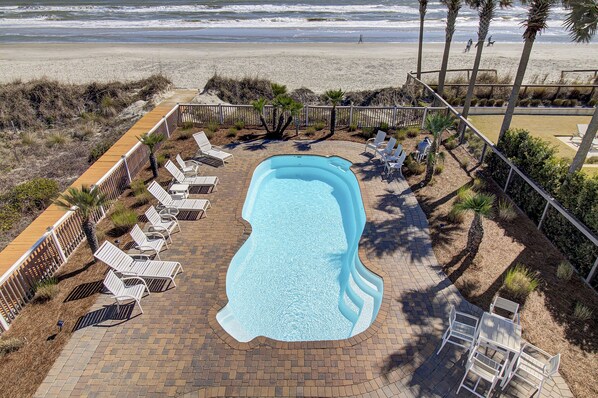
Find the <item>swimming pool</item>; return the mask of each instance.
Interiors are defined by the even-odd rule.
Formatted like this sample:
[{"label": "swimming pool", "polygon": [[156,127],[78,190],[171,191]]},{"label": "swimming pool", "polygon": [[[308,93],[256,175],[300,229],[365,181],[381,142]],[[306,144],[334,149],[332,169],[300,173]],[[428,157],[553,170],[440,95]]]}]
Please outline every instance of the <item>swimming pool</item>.
[{"label": "swimming pool", "polygon": [[217,319],[224,329],[238,341],[245,342],[259,336],[285,341],[337,340],[348,338],[367,329],[376,317],[383,295],[383,280],[362,265],[357,254],[359,241],[365,224],[365,214],[357,180],[350,168],[351,162],[338,157],[304,156],[287,155],[272,157],[264,161],[255,169],[241,215],[252,224],[252,234],[232,259],[226,278],[226,290],[229,302],[217,315]]}]

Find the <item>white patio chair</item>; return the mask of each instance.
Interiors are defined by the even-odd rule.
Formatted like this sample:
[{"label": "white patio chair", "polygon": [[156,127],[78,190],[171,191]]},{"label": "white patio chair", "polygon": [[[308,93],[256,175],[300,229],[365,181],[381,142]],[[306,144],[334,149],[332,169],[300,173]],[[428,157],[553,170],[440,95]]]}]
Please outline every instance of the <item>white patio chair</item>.
[{"label": "white patio chair", "polygon": [[[496,296],[496,297],[490,306],[489,312],[504,318],[511,320],[519,325],[519,316],[518,312],[519,308],[519,304],[509,300]],[[503,316],[505,313],[513,315],[507,316]],[[499,309],[499,313],[495,312]]]},{"label": "white patio chair", "polygon": [[403,151],[403,147],[400,143],[392,153],[387,156],[383,156],[381,160],[385,163],[385,167],[388,162],[396,162],[400,157]]},{"label": "white patio chair", "polygon": [[376,153],[381,156],[381,159],[385,157],[386,156],[390,156],[390,155],[393,151],[394,147],[396,143],[396,139],[395,137],[391,137],[386,145],[382,150],[382,148],[376,149]]},{"label": "white patio chair", "polygon": [[449,325],[442,337],[442,342],[440,347],[438,350],[436,355],[438,355],[447,343],[449,343],[461,347],[467,348],[468,351],[471,350],[475,340],[476,330],[478,325],[479,319],[472,315],[457,311],[453,305],[451,305],[449,316]]},{"label": "white patio chair", "polygon": [[182,266],[179,262],[150,260],[148,256],[143,255],[139,255],[140,259],[135,259],[121,250],[109,241],[105,241],[94,254],[94,257],[103,262],[111,268],[118,274],[127,277],[132,276],[150,280],[157,279],[165,279],[171,281],[176,288],[175,278],[178,273],[183,272]]},{"label": "white patio chair", "polygon": [[398,170],[402,178],[403,176],[402,171],[402,167],[407,156],[406,152],[402,152],[399,158],[394,162],[389,162],[385,164],[385,170],[387,171],[388,175],[393,174],[394,170]]},{"label": "white patio chair", "polygon": [[[129,277],[121,279],[110,269],[103,282],[103,284],[112,295],[116,302],[118,308],[120,308],[121,301],[134,300],[140,308],[141,313],[144,313],[140,302],[145,291],[150,294],[149,290],[145,281],[138,277]],[[138,279],[141,283],[127,287],[124,282],[126,280]]]},{"label": "white patio chair", "polygon": [[[489,397],[503,374],[508,357],[508,352],[493,346],[483,343],[472,350],[468,358],[465,370],[465,374],[458,388],[457,395],[462,387],[480,398]],[[490,385],[485,393],[481,393],[477,391],[482,379]],[[468,374],[476,375],[475,384],[471,387],[465,384]],[[488,356],[488,351],[492,352],[492,356]]]},{"label": "white patio chair", "polygon": [[134,241],[136,247],[140,253],[148,252],[154,252],[157,259],[160,260],[159,253],[162,249],[165,245],[168,249],[168,244],[164,235],[157,231],[151,232],[147,234],[142,231],[139,225],[135,225],[131,231],[130,234]]},{"label": "white patio chair", "polygon": [[377,150],[384,147],[384,140],[386,137],[386,132],[379,130],[374,138],[371,138],[366,141],[364,152],[367,153],[370,148],[374,150],[374,157],[376,154],[376,150]]},{"label": "white patio chair", "polygon": [[181,231],[180,226],[176,217],[170,214],[159,214],[153,205],[146,210],[145,215],[148,220],[150,224],[149,231],[151,232],[156,231],[161,233],[167,237],[172,244],[171,234],[178,228],[179,233]]},{"label": "white patio chair", "polygon": [[505,386],[515,377],[530,385],[538,390],[536,396],[540,397],[544,382],[548,379],[555,375],[558,371],[560,363],[560,353],[553,356],[529,343],[525,343],[523,346],[517,359],[513,370],[506,381]]},{"label": "white patio chair", "polygon": [[233,158],[233,155],[229,153],[223,151],[219,148],[211,145],[205,133],[202,131],[194,134],[193,136],[199,148],[198,155],[204,156],[218,160],[222,162],[223,166],[225,165],[225,162]]},{"label": "white patio chair", "polygon": [[431,146],[432,145],[427,145],[421,153],[419,150],[416,150],[415,154],[415,158],[418,163],[420,163],[426,159],[429,153]]},{"label": "white patio chair", "polygon": [[154,180],[148,187],[148,191],[156,198],[165,209],[164,210],[169,214],[176,216],[178,215],[179,211],[201,211],[202,215],[206,214],[206,210],[211,207],[210,201],[202,199],[175,199],[167,192]]},{"label": "white patio chair", "polygon": [[165,165],[165,167],[167,170],[173,177],[176,183],[183,184],[196,187],[208,187],[214,190],[219,181],[218,177],[214,176],[185,176],[177,167],[172,161],[168,160]]},{"label": "white patio chair", "polygon": [[200,163],[194,160],[192,160],[184,161],[180,154],[177,154],[175,158],[181,169],[185,175],[186,176],[195,176],[198,174]]}]

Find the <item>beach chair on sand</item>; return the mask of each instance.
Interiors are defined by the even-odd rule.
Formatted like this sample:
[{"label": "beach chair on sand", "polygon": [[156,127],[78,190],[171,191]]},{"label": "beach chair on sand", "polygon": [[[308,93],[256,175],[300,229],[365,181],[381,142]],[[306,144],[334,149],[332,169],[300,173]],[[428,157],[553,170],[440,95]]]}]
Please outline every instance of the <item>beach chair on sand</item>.
[{"label": "beach chair on sand", "polygon": [[384,140],[386,137],[386,132],[379,130],[374,138],[371,138],[366,141],[364,152],[367,153],[369,148],[374,150],[374,156],[376,155],[376,151],[381,148],[385,146]]},{"label": "beach chair on sand", "polygon": [[184,175],[187,176],[195,176],[198,174],[200,163],[194,160],[192,160],[184,161],[180,154],[177,154],[175,158]]},{"label": "beach chair on sand", "polygon": [[[144,313],[140,303],[142,297],[145,291],[149,294],[149,290],[144,280],[137,277],[132,277],[120,279],[112,270],[109,270],[103,282],[103,284],[108,291],[112,294],[119,308],[121,301],[134,300],[140,308],[141,313]],[[124,280],[129,280],[132,279],[139,279],[142,283],[130,286],[125,286]]]},{"label": "beach chair on sand", "polygon": [[223,166],[225,165],[225,162],[233,158],[233,155],[229,153],[223,151],[219,148],[211,145],[205,133],[203,131],[193,135],[194,138],[199,148],[198,152],[198,156],[204,156],[218,160],[222,162]]},{"label": "beach chair on sand", "polygon": [[173,176],[176,183],[188,185],[192,187],[208,187],[212,191],[214,190],[219,181],[218,177],[212,176],[185,176],[177,167],[172,161],[168,160],[165,165],[165,167],[172,176]]},{"label": "beach chair on sand", "polygon": [[156,198],[165,209],[169,209],[166,211],[174,216],[178,215],[179,211],[186,211],[193,212],[197,211],[202,213],[202,215],[206,214],[206,210],[211,207],[210,201],[202,199],[175,199],[167,192],[154,180],[148,187],[148,191]]},{"label": "beach chair on sand", "polygon": [[108,241],[105,241],[93,256],[107,265],[111,268],[118,274],[124,277],[139,277],[143,280],[164,279],[169,280],[176,287],[175,278],[179,273],[184,271],[180,262],[151,260],[147,256],[143,255],[135,256],[142,259],[135,259],[124,252]]}]

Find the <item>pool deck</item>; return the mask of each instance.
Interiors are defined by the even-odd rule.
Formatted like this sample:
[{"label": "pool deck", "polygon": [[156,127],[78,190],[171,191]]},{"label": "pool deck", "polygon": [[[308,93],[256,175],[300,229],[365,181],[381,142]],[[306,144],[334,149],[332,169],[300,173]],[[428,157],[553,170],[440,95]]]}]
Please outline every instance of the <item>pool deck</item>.
[{"label": "pool deck", "polygon": [[[161,254],[162,259],[180,261],[186,271],[176,278],[177,287],[153,293],[142,300],[144,314],[139,314],[139,309],[124,305],[118,314],[108,295],[102,295],[86,317],[79,322],[76,331],[36,393],[36,397],[155,397],[172,396],[195,397],[247,396],[256,397],[279,396],[333,397],[348,396],[384,397],[453,397],[464,371],[463,351],[449,344],[439,356],[435,356],[451,303],[468,312],[480,314],[481,310],[465,301],[442,271],[433,252],[426,218],[407,183],[399,177],[391,181],[382,180],[380,163],[363,154],[363,144],[336,141],[308,142],[277,142],[258,141],[227,148],[235,157],[226,167],[202,166],[202,175],[217,175],[221,181],[216,192],[198,197],[210,199],[212,207],[203,219],[181,222],[182,232],[173,235],[174,244]],[[275,154],[336,155],[350,160],[360,183],[368,220],[360,244],[360,257],[366,266],[384,278],[384,300],[374,324],[363,333],[344,341],[286,343],[260,337],[248,343],[239,343],[226,334],[215,319],[216,312],[226,303],[225,280],[229,262],[251,232],[251,227],[240,215],[253,170],[264,159]],[[545,384],[542,397],[573,397],[562,377],[558,376]],[[515,384],[499,395],[529,397],[533,392]],[[458,396],[471,396],[463,391]]]}]

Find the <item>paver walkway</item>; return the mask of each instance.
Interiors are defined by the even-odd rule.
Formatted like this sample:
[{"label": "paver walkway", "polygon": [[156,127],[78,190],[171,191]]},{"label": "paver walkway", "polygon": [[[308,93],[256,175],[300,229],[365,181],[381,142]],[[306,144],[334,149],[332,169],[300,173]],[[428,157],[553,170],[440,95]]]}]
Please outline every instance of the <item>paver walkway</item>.
[{"label": "paver walkway", "polygon": [[[480,310],[466,302],[442,272],[433,253],[425,216],[405,181],[400,178],[390,182],[382,179],[380,164],[362,153],[363,145],[349,142],[270,142],[258,141],[229,148],[236,158],[225,167],[204,166],[203,174],[218,175],[222,181],[217,192],[207,195],[213,204],[206,219],[182,222],[182,232],[173,236],[174,244],[161,256],[165,259],[180,261],[186,269],[177,279],[177,288],[151,294],[143,300],[144,314],[125,319],[117,314],[108,296],[102,296],[73,336],[37,393],[38,397],[237,396],[313,396],[430,397],[453,396],[464,371],[461,351],[448,345],[439,357],[435,355],[445,324],[450,303],[454,303],[463,310],[480,314]],[[360,245],[360,257],[367,267],[384,277],[384,299],[376,321],[366,332],[347,340],[326,342],[283,343],[259,337],[248,344],[238,343],[224,332],[215,319],[216,311],[226,303],[225,276],[231,259],[250,233],[250,226],[239,217],[253,169],[266,157],[283,153],[337,155],[350,160],[360,183],[368,221]],[[573,396],[560,376],[545,386],[542,396]],[[516,386],[502,395],[511,396],[531,396]]]}]

